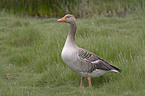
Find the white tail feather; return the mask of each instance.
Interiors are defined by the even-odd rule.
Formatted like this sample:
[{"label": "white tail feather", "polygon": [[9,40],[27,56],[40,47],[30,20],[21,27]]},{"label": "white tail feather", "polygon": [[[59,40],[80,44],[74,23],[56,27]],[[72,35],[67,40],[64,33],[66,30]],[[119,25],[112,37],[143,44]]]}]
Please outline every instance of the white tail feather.
[{"label": "white tail feather", "polygon": [[119,73],[119,71],[115,70],[111,70],[111,71]]}]

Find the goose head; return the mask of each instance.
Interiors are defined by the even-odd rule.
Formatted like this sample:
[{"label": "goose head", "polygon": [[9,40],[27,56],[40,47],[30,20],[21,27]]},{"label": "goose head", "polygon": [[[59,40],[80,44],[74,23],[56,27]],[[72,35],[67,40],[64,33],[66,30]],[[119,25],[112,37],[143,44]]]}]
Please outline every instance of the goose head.
[{"label": "goose head", "polygon": [[66,15],[60,19],[56,20],[60,22],[61,20],[61,22],[72,23],[76,23],[76,20],[74,16],[70,14],[68,14]]}]

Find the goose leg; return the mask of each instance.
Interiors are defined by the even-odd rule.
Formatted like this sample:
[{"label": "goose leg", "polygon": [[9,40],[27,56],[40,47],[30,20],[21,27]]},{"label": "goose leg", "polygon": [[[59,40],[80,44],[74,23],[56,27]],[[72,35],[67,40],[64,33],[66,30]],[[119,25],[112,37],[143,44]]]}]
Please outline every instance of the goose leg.
[{"label": "goose leg", "polygon": [[81,78],[80,88],[85,87],[83,85],[83,81],[84,77],[82,75]]},{"label": "goose leg", "polygon": [[91,79],[91,77],[88,77],[89,87],[92,88]]}]

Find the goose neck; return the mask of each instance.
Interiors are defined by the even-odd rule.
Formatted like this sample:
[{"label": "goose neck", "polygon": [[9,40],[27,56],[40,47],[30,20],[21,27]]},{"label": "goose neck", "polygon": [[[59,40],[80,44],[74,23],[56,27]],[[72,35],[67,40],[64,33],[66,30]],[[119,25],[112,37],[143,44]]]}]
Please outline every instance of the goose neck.
[{"label": "goose neck", "polygon": [[69,47],[71,45],[75,46],[76,44],[75,39],[75,35],[77,27],[76,28],[76,23],[70,23],[70,27],[69,32],[67,37],[66,44],[69,44]]}]

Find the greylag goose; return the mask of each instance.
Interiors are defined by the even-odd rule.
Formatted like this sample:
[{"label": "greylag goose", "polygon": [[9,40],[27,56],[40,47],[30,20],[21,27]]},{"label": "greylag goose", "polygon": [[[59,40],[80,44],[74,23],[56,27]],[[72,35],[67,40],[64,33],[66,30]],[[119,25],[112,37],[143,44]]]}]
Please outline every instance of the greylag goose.
[{"label": "greylag goose", "polygon": [[120,73],[121,71],[121,70],[114,66],[109,64],[108,62],[103,59],[102,59],[93,53],[84,49],[81,48],[76,45],[75,39],[75,35],[77,27],[76,24],[76,20],[74,16],[70,14],[68,14],[63,17],[63,18],[56,20],[59,21],[65,22],[70,24],[70,29],[64,46],[62,51],[61,56],[63,60],[70,69],[75,72],[81,75],[81,80],[80,87],[83,87],[83,81],[84,77],[88,77],[89,87],[92,87],[91,81],[91,77],[97,77],[109,72],[115,72]]}]

